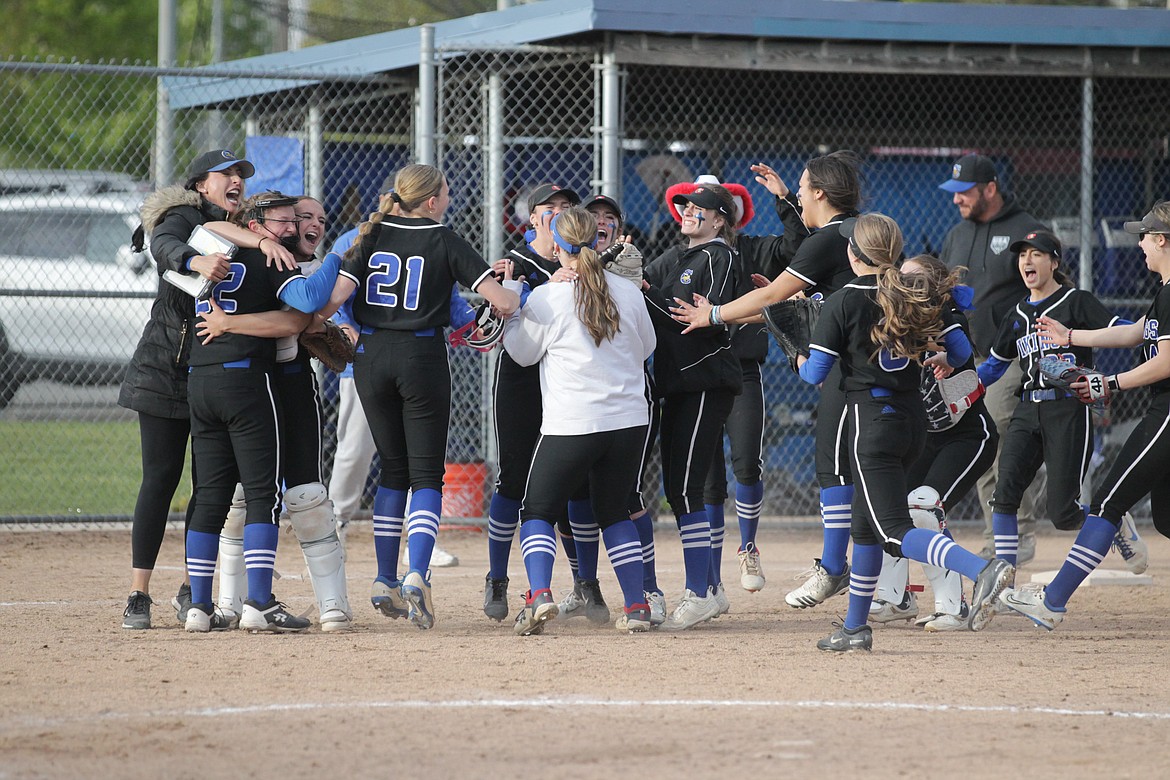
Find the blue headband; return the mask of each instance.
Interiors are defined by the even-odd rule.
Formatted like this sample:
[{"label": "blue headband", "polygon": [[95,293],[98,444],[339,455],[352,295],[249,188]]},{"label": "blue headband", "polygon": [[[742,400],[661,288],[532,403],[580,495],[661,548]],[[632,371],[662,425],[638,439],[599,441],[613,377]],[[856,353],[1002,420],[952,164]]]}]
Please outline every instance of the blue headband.
[{"label": "blue headband", "polygon": [[596,246],[597,240],[596,235],[592,242],[588,244],[576,245],[570,243],[565,239],[561,235],[557,229],[557,223],[561,215],[559,213],[553,217],[550,226],[550,232],[555,243],[569,254],[579,254],[582,248],[587,246],[593,250]]}]

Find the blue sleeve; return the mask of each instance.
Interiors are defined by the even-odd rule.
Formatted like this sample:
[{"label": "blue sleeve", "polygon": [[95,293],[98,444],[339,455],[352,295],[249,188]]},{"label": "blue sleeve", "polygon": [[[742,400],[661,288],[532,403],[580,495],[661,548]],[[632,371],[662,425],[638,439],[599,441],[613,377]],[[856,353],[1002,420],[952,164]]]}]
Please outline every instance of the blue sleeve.
[{"label": "blue sleeve", "polygon": [[960,327],[955,327],[944,335],[943,343],[947,352],[947,361],[950,366],[957,368],[965,364],[972,354],[971,344]]},{"label": "blue sleeve", "polygon": [[1006,371],[1010,363],[1002,361],[994,356],[989,356],[987,360],[978,366],[976,370],[980,380],[985,386],[989,386],[995,383]]},{"label": "blue sleeve", "polygon": [[282,289],[279,296],[282,302],[304,313],[313,313],[324,307],[328,302],[337,278],[341,259],[339,255],[331,252],[326,257],[321,266],[309,277],[302,276],[291,279]]},{"label": "blue sleeve", "polygon": [[1124,318],[1119,318],[1113,323],[1113,327],[1125,325],[1130,325],[1134,324],[1134,321],[1131,321]]},{"label": "blue sleeve", "polygon": [[452,289],[449,316],[451,328],[459,329],[473,320],[475,315],[474,311],[468,302],[459,293],[457,284]]},{"label": "blue sleeve", "polygon": [[835,357],[821,350],[813,349],[810,353],[809,359],[800,366],[799,373],[802,380],[810,384],[820,384],[825,380],[836,361]]}]

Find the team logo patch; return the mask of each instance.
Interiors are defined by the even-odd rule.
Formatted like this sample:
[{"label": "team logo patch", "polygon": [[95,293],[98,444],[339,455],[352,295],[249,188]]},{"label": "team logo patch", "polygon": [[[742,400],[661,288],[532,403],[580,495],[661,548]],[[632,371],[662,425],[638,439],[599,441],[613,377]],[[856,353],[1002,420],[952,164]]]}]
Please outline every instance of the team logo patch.
[{"label": "team logo patch", "polygon": [[693,269],[687,269],[680,275],[679,279],[680,283],[689,285],[691,283],[693,274]]},{"label": "team logo patch", "polygon": [[225,160],[232,160],[237,159],[232,152],[228,150],[224,150],[220,153]]},{"label": "team logo patch", "polygon": [[992,237],[989,246],[992,253],[997,254],[1001,253],[1009,247],[1010,243],[1010,236],[997,235]]},{"label": "team logo patch", "polygon": [[961,176],[962,172],[962,167],[960,163],[955,163],[953,167],[952,176],[953,179],[957,179]]}]

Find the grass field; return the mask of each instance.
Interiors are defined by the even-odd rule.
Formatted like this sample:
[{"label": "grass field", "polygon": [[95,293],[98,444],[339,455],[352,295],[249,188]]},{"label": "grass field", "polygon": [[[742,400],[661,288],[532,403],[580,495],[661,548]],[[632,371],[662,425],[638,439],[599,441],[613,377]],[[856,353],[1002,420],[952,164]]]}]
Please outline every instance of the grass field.
[{"label": "grass field", "polygon": [[[0,518],[18,515],[55,516],[130,515],[133,511],[141,476],[138,427],[136,422],[32,421],[0,421],[0,514]],[[189,471],[178,489],[172,511],[183,508],[190,493]]]}]

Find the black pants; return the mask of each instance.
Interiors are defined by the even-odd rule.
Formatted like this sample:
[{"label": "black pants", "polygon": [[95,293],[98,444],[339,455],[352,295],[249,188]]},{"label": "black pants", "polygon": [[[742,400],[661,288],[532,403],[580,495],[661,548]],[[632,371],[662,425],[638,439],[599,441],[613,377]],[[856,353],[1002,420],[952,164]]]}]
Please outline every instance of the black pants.
[{"label": "black pants", "polygon": [[1164,536],[1170,537],[1170,482],[1167,478],[1167,465],[1170,461],[1170,392],[1163,392],[1153,397],[1145,415],[1123,445],[1104,481],[1094,492],[1091,512],[1119,526],[1122,515],[1130,510],[1144,494],[1150,493],[1154,527]]},{"label": "black pants", "polygon": [[849,445],[851,438],[848,428],[849,418],[846,408],[846,396],[841,387],[840,364],[836,363],[822,384],[816,410],[815,441],[815,461],[818,484],[822,488],[853,484]]},{"label": "black pants", "polygon": [[638,478],[631,492],[627,505],[627,511],[630,516],[638,515],[645,511],[647,507],[644,496],[646,490],[651,489],[646,483],[647,470],[651,460],[654,444],[657,440],[660,432],[661,412],[659,405],[654,397],[652,376],[647,371],[646,376],[646,400],[650,420],[641,449],[641,458],[639,466]]},{"label": "black pants", "polygon": [[262,369],[227,369],[216,366],[201,366],[192,368],[188,384],[188,401],[191,412],[192,450],[198,477],[195,488],[197,506],[191,520],[191,531],[219,534],[222,530],[237,484],[242,484],[247,505],[245,523],[277,523],[281,506],[280,473],[280,409],[269,372]]},{"label": "black pants", "polygon": [[274,386],[278,395],[284,426],[281,439],[284,484],[289,487],[322,481],[322,426],[323,416],[319,401],[316,379],[311,367],[299,361],[278,364],[274,373]]},{"label": "black pants", "polygon": [[567,501],[587,489],[595,521],[603,529],[619,521],[628,519],[626,506],[631,487],[637,482],[642,445],[645,440],[647,425],[624,429],[572,436],[540,436],[535,448],[521,511],[521,520],[540,519],[556,524],[567,520]]},{"label": "black pants", "polygon": [[403,331],[376,330],[361,336],[361,350],[354,360],[354,381],[382,463],[381,486],[394,490],[421,489],[442,490],[451,402],[451,378],[446,344],[441,333],[423,336]]},{"label": "black pants", "polygon": [[952,428],[927,434],[923,451],[908,473],[907,480],[910,491],[925,484],[938,492],[944,507],[952,506],[961,500],[993,464],[998,447],[999,437],[994,421],[980,398]]},{"label": "black pants", "polygon": [[[854,488],[851,535],[856,545],[883,544],[892,555],[900,555],[900,542],[905,533],[913,527],[907,504],[907,472],[922,451],[926,434],[927,421],[921,395],[916,391],[875,398],[870,391],[855,391],[847,394],[852,441]],[[890,539],[898,540],[899,545],[888,545]]]},{"label": "black pants", "polygon": [[663,399],[661,422],[661,449],[664,493],[677,519],[683,515],[704,511],[703,492],[713,455],[735,398],[734,392],[725,388],[703,391],[667,394]]},{"label": "black pants", "polygon": [[1016,514],[1023,495],[1042,464],[1047,465],[1048,481],[1048,513],[1055,527],[1062,530],[1077,530],[1084,522],[1084,512],[1079,503],[1081,488],[1093,450],[1094,438],[1088,407],[1074,397],[1039,402],[1023,401],[1016,407],[1003,440],[996,486],[991,504],[994,511],[1005,514]]},{"label": "black pants", "polygon": [[495,378],[493,414],[498,451],[498,473],[495,490],[505,497],[518,500],[524,496],[526,482],[536,443],[539,437],[542,417],[542,401],[538,365],[522,367],[505,353],[499,356]]},{"label": "black pants", "polygon": [[[136,569],[154,570],[164,536],[171,503],[180,481],[190,437],[191,425],[190,418],[175,419],[158,417],[140,412],[139,420],[143,477],[135,506],[132,528],[132,566]],[[187,506],[186,525],[190,525],[195,503],[193,496]],[[192,477],[194,485],[194,459],[192,459]]]},{"label": "black pants", "polygon": [[[744,485],[755,485],[762,477],[762,453],[765,412],[760,364],[753,360],[743,360],[741,364],[743,375],[743,391],[735,399],[725,425],[725,432],[731,446],[732,469],[738,483]],[[717,443],[704,489],[704,501],[708,504],[722,504],[728,497],[723,441],[721,436]]]}]

